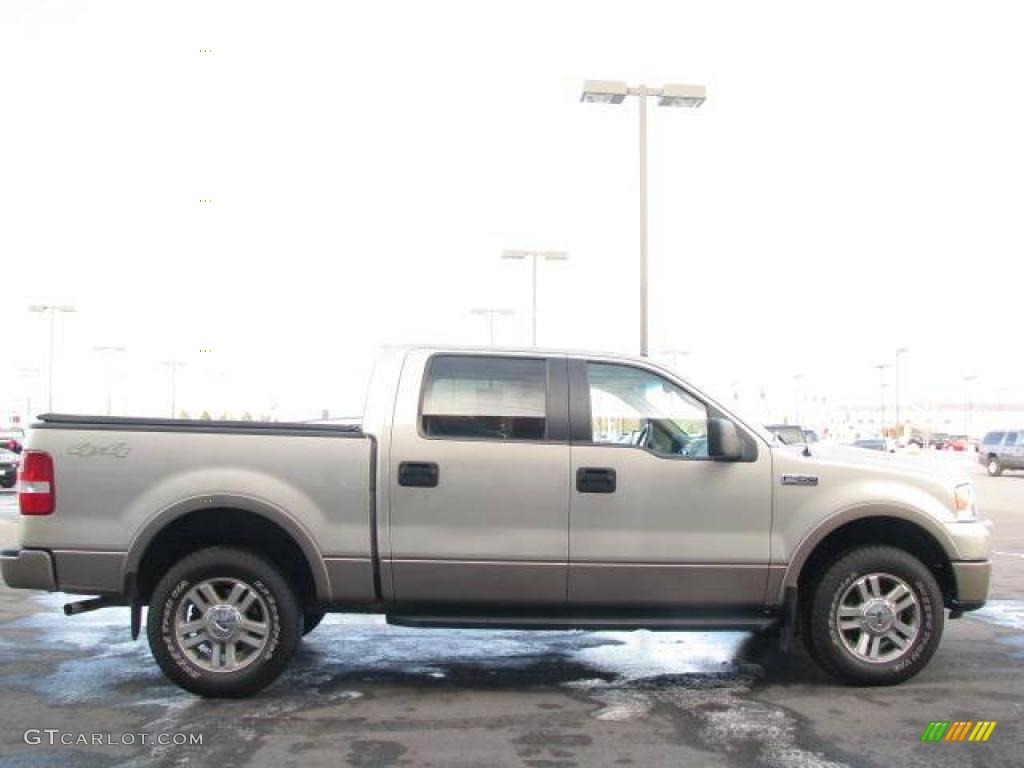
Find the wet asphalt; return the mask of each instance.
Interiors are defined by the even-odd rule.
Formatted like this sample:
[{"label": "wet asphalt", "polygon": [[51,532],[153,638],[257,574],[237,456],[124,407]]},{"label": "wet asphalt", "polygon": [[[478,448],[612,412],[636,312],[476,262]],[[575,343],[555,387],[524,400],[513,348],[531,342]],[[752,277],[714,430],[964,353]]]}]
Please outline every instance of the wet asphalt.
[{"label": "wet asphalt", "polygon": [[[820,673],[803,653],[781,655],[772,641],[743,633],[553,632],[422,630],[389,626],[373,616],[331,616],[307,638],[284,678],[258,696],[242,701],[199,700],[167,682],[154,665],[144,640],[129,640],[126,609],[107,609],[66,619],[60,611],[62,596],[0,589],[0,766],[194,765],[199,766],[528,766],[535,768],[582,766],[1005,766],[1024,765],[1024,474],[976,478],[980,508],[995,521],[995,575],[989,607],[947,625],[942,645],[927,669],[908,683],[890,688],[853,688],[837,685]],[[998,720],[988,743],[920,743],[920,735],[930,720]],[[61,734],[114,734],[114,744],[46,744],[26,744],[25,731],[57,728]],[[0,495],[0,545],[17,541],[14,495]],[[158,734],[201,734],[202,745],[155,744]]]}]

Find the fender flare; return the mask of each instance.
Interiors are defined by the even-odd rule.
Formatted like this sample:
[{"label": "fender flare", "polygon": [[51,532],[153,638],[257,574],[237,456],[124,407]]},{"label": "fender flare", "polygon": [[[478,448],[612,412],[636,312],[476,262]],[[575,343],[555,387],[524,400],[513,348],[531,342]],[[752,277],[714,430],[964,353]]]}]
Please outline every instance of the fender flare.
[{"label": "fender flare", "polygon": [[958,560],[958,552],[954,543],[938,521],[912,507],[891,502],[854,505],[843,509],[822,520],[800,541],[788,563],[781,581],[773,587],[773,593],[769,597],[781,604],[786,588],[797,587],[799,577],[807,560],[821,542],[837,529],[852,522],[874,518],[897,518],[921,528],[931,538],[950,561]]},{"label": "fender flare", "polygon": [[229,508],[256,514],[284,529],[302,551],[313,578],[317,600],[328,600],[330,595],[329,581],[325,562],[312,537],[294,517],[281,508],[265,500],[236,494],[208,494],[183,499],[164,508],[145,523],[131,542],[122,569],[121,580],[126,592],[133,587],[141,560],[157,535],[173,522],[190,513],[205,509]]}]

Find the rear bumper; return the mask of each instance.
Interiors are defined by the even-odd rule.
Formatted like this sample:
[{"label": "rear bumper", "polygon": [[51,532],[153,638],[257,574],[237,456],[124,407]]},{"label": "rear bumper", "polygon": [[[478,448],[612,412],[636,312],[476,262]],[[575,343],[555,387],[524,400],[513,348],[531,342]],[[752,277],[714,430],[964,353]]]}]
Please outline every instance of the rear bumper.
[{"label": "rear bumper", "polygon": [[31,549],[13,549],[0,552],[0,568],[4,581],[8,587],[20,589],[34,589],[56,591],[56,580],[52,557],[48,551]]},{"label": "rear bumper", "polygon": [[956,583],[956,599],[954,608],[961,611],[975,610],[983,607],[987,599],[991,572],[991,561],[955,561],[951,563]]}]

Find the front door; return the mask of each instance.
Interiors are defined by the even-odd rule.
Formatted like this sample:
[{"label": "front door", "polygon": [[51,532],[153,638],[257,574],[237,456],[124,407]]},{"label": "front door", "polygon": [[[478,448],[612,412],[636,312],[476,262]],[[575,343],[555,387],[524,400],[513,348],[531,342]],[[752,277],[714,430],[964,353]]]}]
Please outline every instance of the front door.
[{"label": "front door", "polygon": [[478,603],[565,604],[567,587],[569,472],[567,373],[565,358],[439,354],[411,351],[406,358],[393,426],[389,471],[390,570],[395,600],[401,603]]},{"label": "front door", "polygon": [[771,515],[771,457],[765,445],[737,425],[747,444],[742,461],[718,462],[707,457],[707,417],[724,415],[655,370],[631,364],[570,360],[572,430],[571,461],[574,484],[571,494],[569,600],[574,605],[671,606],[762,606],[768,574]]}]

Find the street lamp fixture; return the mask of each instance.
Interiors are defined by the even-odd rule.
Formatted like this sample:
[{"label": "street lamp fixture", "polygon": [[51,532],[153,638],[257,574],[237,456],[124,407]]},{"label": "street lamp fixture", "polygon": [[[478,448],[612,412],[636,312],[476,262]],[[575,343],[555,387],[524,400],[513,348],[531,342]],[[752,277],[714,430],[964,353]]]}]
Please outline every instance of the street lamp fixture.
[{"label": "street lamp fixture", "polygon": [[539,258],[545,261],[568,261],[568,253],[560,250],[543,250],[504,249],[502,253],[502,259],[509,260],[523,260],[530,259],[532,263],[532,300],[531,308],[532,316],[531,334],[532,346],[537,346],[537,263]]},{"label": "street lamp fixture", "polygon": [[651,88],[643,84],[634,87],[620,81],[586,80],[582,88],[581,102],[612,104],[622,104],[628,95],[638,96],[639,115],[640,265],[640,355],[648,356],[648,231],[647,144],[647,97],[657,97],[659,106],[697,108],[706,101],[706,89],[703,85],[667,84],[659,88]]}]

